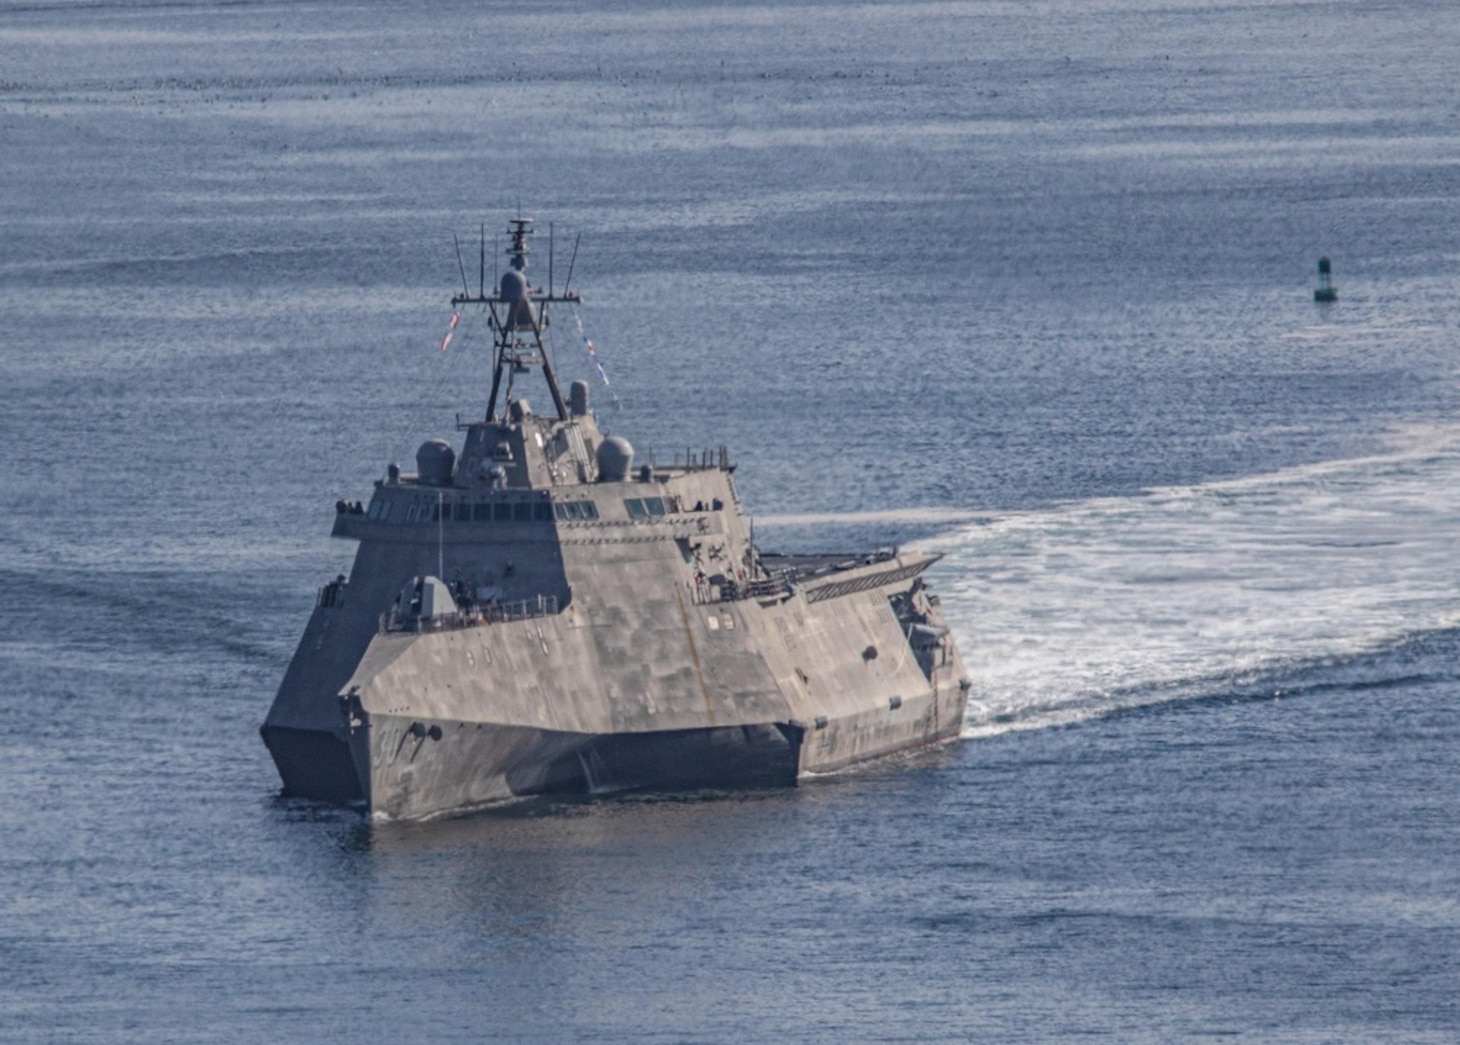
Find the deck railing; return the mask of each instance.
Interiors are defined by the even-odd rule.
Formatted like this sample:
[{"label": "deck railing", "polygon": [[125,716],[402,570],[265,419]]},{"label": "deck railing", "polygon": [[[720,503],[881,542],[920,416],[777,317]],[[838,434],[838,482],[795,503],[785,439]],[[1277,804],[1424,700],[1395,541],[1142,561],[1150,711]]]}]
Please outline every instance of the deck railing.
[{"label": "deck railing", "polygon": [[540,595],[530,599],[491,603],[429,617],[414,617],[401,614],[397,608],[380,617],[380,631],[389,633],[404,632],[420,633],[453,630],[556,615],[559,611],[558,596]]}]

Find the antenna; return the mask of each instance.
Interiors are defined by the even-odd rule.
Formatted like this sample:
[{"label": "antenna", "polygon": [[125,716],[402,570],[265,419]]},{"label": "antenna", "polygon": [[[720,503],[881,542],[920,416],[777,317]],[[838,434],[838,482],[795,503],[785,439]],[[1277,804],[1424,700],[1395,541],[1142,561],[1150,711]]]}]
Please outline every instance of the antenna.
[{"label": "antenna", "polygon": [[482,222],[481,229],[479,279],[479,295],[485,298],[485,226]]},{"label": "antenna", "polygon": [[[541,368],[560,421],[568,421],[570,414],[555,373],[548,345],[544,337],[551,305],[560,302],[578,303],[582,297],[565,289],[560,295],[555,289],[555,226],[550,224],[548,288],[534,287],[528,281],[526,272],[534,219],[519,217],[509,220],[507,251],[493,249],[494,267],[493,295],[468,299],[488,306],[494,346],[494,360],[491,392],[488,400],[487,421],[495,420],[498,395],[506,386],[507,404],[511,405],[516,373],[525,373],[532,365]],[[483,223],[481,257],[483,289],[485,285],[485,227]],[[497,273],[503,253],[510,259],[511,268],[504,273]],[[575,261],[581,233],[572,253]]]},{"label": "antenna", "polygon": [[570,260],[569,268],[565,284],[564,294],[566,297],[570,285],[579,245],[581,241],[581,231],[576,235],[574,247]]},{"label": "antenna", "polygon": [[453,231],[453,240],[455,247],[459,270],[461,275],[463,286],[463,297],[469,296],[469,290],[465,274],[460,245],[458,235]]}]

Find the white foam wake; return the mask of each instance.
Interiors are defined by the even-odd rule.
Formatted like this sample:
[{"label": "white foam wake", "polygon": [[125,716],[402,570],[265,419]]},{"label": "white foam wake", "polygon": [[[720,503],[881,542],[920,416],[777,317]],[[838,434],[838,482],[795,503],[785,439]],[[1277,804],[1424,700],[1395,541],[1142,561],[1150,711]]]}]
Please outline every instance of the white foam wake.
[{"label": "white foam wake", "polygon": [[1059,724],[1129,706],[1208,693],[1288,667],[1344,658],[1460,622],[1460,427],[1399,432],[1386,453],[1194,487],[1155,489],[1140,497],[1096,500],[964,525],[922,543],[947,553],[934,578],[974,683],[967,734],[979,735]]}]

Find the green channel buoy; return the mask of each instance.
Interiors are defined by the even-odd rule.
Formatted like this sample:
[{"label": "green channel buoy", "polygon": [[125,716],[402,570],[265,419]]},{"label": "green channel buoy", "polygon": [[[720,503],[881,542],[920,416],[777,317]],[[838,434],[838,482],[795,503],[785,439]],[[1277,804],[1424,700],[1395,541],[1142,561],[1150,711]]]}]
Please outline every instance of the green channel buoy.
[{"label": "green channel buoy", "polygon": [[1321,257],[1318,261],[1318,269],[1320,286],[1314,290],[1314,302],[1332,302],[1337,300],[1337,289],[1331,284],[1331,265],[1329,257]]}]

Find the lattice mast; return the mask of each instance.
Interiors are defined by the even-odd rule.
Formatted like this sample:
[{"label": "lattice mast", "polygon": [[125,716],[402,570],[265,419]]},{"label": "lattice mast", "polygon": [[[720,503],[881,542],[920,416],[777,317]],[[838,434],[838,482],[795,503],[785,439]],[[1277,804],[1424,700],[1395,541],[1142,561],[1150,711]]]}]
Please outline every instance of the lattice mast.
[{"label": "lattice mast", "polygon": [[566,290],[560,294],[553,289],[551,258],[549,266],[549,287],[545,290],[531,286],[526,275],[534,219],[520,217],[509,220],[510,246],[506,249],[510,266],[501,276],[491,295],[485,293],[485,251],[483,247],[482,279],[478,295],[463,294],[452,298],[453,306],[475,304],[487,306],[494,343],[494,372],[486,413],[487,421],[498,421],[497,406],[499,394],[503,399],[503,415],[509,414],[514,395],[516,376],[536,367],[542,371],[559,420],[568,421],[569,411],[556,375],[544,335],[550,325],[550,306],[558,302],[577,304],[582,300],[578,293]]}]

